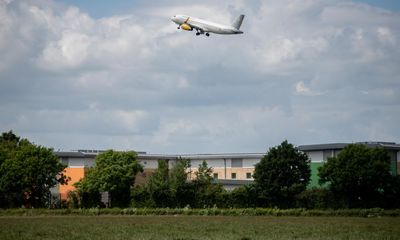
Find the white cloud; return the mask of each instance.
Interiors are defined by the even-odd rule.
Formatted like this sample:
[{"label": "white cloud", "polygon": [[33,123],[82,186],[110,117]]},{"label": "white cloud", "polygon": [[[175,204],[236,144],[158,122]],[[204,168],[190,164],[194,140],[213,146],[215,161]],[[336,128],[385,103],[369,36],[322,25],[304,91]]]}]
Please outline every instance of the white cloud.
[{"label": "white cloud", "polygon": [[[397,120],[400,116],[400,98],[396,93],[400,91],[398,62],[400,61],[399,30],[400,14],[353,2],[312,0],[306,1],[200,1],[188,3],[170,1],[144,2],[120,15],[95,19],[76,7],[68,7],[52,1],[31,0],[27,1],[1,1],[0,7],[0,130],[14,129],[18,134],[33,138],[36,142],[57,148],[101,148],[134,149],[155,152],[199,152],[262,151],[286,138],[296,144],[359,140],[387,140],[400,142]],[[225,36],[197,37],[191,32],[178,31],[168,17],[179,12],[228,23],[241,12],[247,15],[243,27],[245,34],[237,36]]]},{"label": "white cloud", "polygon": [[390,29],[391,28],[383,27],[379,27],[377,30],[379,40],[383,43],[385,44],[396,45],[397,41],[396,37],[394,35]]},{"label": "white cloud", "polygon": [[310,96],[315,96],[322,95],[322,93],[317,92],[313,91],[308,87],[307,87],[303,81],[301,81],[297,83],[295,87],[296,93],[297,93],[301,95]]}]

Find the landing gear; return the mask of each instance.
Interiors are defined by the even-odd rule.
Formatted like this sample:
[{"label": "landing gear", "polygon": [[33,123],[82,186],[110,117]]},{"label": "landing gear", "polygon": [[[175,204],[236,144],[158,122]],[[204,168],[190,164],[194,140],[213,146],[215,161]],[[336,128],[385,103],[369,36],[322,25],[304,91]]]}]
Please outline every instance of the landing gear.
[{"label": "landing gear", "polygon": [[208,37],[211,35],[207,32],[205,32],[200,29],[201,30],[197,29],[196,30],[196,36],[199,36],[204,34]]}]

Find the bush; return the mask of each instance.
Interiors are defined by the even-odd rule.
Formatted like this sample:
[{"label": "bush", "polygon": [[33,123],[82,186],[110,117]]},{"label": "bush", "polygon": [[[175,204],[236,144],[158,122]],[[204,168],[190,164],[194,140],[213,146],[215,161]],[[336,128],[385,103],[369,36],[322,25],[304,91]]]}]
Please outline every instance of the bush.
[{"label": "bush", "polygon": [[151,207],[155,207],[155,203],[152,200],[149,193],[146,188],[147,187],[141,186],[135,186],[131,191],[131,207],[138,208]]},{"label": "bush", "polygon": [[129,208],[125,209],[115,208],[110,208],[70,209],[26,209],[22,208],[18,209],[8,209],[0,210],[0,216],[47,216],[70,215],[90,216],[105,215],[171,215],[169,216],[182,215],[209,216],[305,216],[316,217],[320,216],[329,217],[329,216],[336,217],[400,217],[400,209],[390,210],[385,210],[380,208],[366,209],[349,209],[327,210],[309,210],[301,208],[293,209],[263,208],[224,209],[220,209],[215,207],[213,208],[195,209],[185,208]]},{"label": "bush", "polygon": [[235,189],[229,194],[230,196],[230,202],[232,207],[237,208],[243,208],[256,207],[256,205],[257,193],[254,185],[246,185]]},{"label": "bush", "polygon": [[332,201],[333,197],[333,195],[328,189],[322,188],[313,188],[304,191],[296,196],[296,206],[300,208],[313,209],[324,209],[333,208],[334,206],[334,202]]}]

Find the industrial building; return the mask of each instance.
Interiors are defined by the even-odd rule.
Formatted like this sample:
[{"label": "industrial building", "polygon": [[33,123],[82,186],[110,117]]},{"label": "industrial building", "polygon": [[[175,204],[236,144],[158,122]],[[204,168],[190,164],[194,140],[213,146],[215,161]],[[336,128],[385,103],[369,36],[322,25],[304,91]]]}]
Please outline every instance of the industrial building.
[{"label": "industrial building", "polygon": [[[191,169],[188,170],[191,172],[190,178],[194,177],[194,173],[202,162],[206,161],[213,170],[213,177],[217,183],[222,184],[226,189],[230,190],[236,187],[254,182],[252,177],[256,165],[266,153],[240,153],[218,154],[191,154],[177,155],[149,154],[145,152],[138,152],[138,160],[143,166],[144,172],[137,175],[135,184],[143,184],[149,175],[157,169],[158,164],[158,160],[163,160],[168,161],[170,168],[181,158],[190,160]],[[60,185],[58,188],[58,193],[62,199],[66,199],[69,191],[74,190],[73,184],[83,178],[85,173],[85,169],[92,167],[94,164],[96,155],[102,152],[94,150],[80,150],[68,152],[54,152],[59,157],[61,162],[67,166],[66,173],[71,179],[68,185]],[[318,186],[318,167],[328,160],[328,158],[336,156],[348,143],[336,143],[332,144],[304,145],[298,147],[299,150],[305,152],[309,157],[311,161],[311,166],[312,173],[309,187]],[[392,174],[400,174],[400,144],[385,142],[363,142],[359,144],[364,144],[369,147],[381,147],[387,150],[391,159],[391,170]]]}]

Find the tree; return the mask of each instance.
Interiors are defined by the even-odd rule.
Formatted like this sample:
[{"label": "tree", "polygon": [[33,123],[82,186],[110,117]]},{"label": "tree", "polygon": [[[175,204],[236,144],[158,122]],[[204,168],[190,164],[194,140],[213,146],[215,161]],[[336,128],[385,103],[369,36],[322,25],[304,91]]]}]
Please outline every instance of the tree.
[{"label": "tree", "polygon": [[77,185],[81,189],[82,193],[86,193],[90,194],[96,192],[108,192],[111,199],[111,205],[114,207],[125,207],[129,205],[131,188],[134,184],[137,173],[144,170],[137,160],[137,155],[134,151],[120,152],[109,150],[100,154],[96,158],[94,167],[87,172],[83,180]]},{"label": "tree", "polygon": [[295,196],[305,190],[308,184],[311,174],[310,165],[310,160],[305,153],[301,152],[292,145],[286,141],[283,141],[279,146],[271,148],[267,153],[255,167],[254,177],[255,183],[259,193],[259,204],[265,206],[276,206],[284,208],[293,207],[295,203]]},{"label": "tree", "polygon": [[[158,207],[183,207],[187,205],[192,203],[193,199],[193,189],[188,181],[188,176],[189,172],[186,170],[190,167],[189,160],[185,159],[178,159],[175,165],[169,170],[168,162],[163,160],[159,160],[158,164],[158,168],[154,174],[150,176],[149,180],[146,185],[146,189],[151,202],[153,206]],[[135,192],[136,196],[134,197],[136,198],[144,200],[143,198],[146,194],[138,188]]]},{"label": "tree", "polygon": [[14,153],[18,146],[20,142],[20,138],[15,135],[12,131],[8,131],[10,132],[4,132],[0,137],[0,165],[7,159],[11,157]]},{"label": "tree", "polygon": [[199,165],[197,173],[195,173],[196,177],[192,182],[195,193],[195,200],[193,204],[195,208],[196,207],[202,208],[207,207],[212,207],[221,203],[224,196],[225,191],[222,186],[223,185],[212,183],[213,179],[212,175],[213,169],[209,167],[206,161],[204,161]]},{"label": "tree", "polygon": [[188,159],[184,159],[180,158],[170,171],[169,178],[170,187],[173,198],[173,207],[184,207],[188,205],[192,205],[194,198],[194,190],[191,183],[188,181],[188,175],[191,173],[187,170],[190,168],[190,162]]},{"label": "tree", "polygon": [[97,207],[102,205],[100,192],[98,183],[96,177],[96,175],[92,173],[94,171],[93,167],[85,170],[85,178],[75,183],[76,190],[69,193],[68,199],[70,207],[92,208]]},{"label": "tree", "polygon": [[210,184],[213,179],[212,175],[211,177],[213,171],[212,167],[208,167],[208,165],[206,161],[205,160],[199,165],[198,170],[195,174],[196,176],[195,182],[200,183],[198,184],[203,184],[207,185]]},{"label": "tree", "polygon": [[168,162],[163,160],[158,160],[158,167],[154,174],[150,176],[149,180],[146,186],[147,190],[152,201],[155,207],[169,207],[172,202],[172,193],[170,187]]},{"label": "tree", "polygon": [[382,148],[370,148],[361,144],[350,144],[339,153],[337,157],[329,158],[326,164],[319,168],[320,183],[324,183],[328,184],[329,188],[338,199],[343,202],[345,207],[380,207],[386,193],[390,192],[390,188],[389,183],[393,182],[390,170],[390,158],[386,150]]},{"label": "tree", "polygon": [[21,139],[11,132],[1,134],[0,141],[0,194],[3,195],[2,206],[17,207],[23,204],[28,207],[44,207],[51,198],[50,189],[58,184],[66,184],[68,178],[62,173],[66,166],[61,164],[57,156],[54,155],[52,149],[32,144],[26,139]]}]

